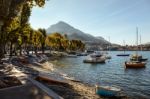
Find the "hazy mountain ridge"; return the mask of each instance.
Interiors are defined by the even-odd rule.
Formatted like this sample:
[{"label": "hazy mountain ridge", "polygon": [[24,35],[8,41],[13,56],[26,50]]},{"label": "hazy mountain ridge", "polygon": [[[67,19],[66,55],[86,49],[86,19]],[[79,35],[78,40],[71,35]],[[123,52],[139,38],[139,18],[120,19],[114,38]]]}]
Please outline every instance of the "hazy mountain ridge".
[{"label": "hazy mountain ridge", "polygon": [[86,42],[97,43],[105,44],[109,42],[107,41],[102,37],[95,37],[89,34],[83,32],[77,29],[66,23],[62,21],[61,21],[57,23],[53,25],[52,25],[47,29],[47,33],[50,34],[51,33],[58,32],[62,34],[62,35],[67,34],[68,38],[71,39],[76,39],[81,40]]},{"label": "hazy mountain ridge", "polygon": [[150,45],[150,42],[146,42],[148,43],[144,43],[143,45]]}]

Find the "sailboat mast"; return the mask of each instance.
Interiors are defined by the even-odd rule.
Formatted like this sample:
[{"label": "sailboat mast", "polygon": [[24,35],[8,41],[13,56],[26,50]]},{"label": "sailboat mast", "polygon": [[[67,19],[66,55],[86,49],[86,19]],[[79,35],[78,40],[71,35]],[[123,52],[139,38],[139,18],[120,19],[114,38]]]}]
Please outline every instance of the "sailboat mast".
[{"label": "sailboat mast", "polygon": [[137,48],[136,52],[137,58],[138,56],[138,27],[136,27],[136,41],[137,39],[136,44]]},{"label": "sailboat mast", "polygon": [[126,48],[125,44],[125,40],[123,40],[124,52],[125,55],[125,48],[126,50],[125,46]]},{"label": "sailboat mast", "polygon": [[110,36],[108,37],[109,43],[109,49],[108,49],[110,52],[110,44],[111,46],[110,41]]},{"label": "sailboat mast", "polygon": [[141,35],[140,36],[140,46],[142,52],[142,46]]}]

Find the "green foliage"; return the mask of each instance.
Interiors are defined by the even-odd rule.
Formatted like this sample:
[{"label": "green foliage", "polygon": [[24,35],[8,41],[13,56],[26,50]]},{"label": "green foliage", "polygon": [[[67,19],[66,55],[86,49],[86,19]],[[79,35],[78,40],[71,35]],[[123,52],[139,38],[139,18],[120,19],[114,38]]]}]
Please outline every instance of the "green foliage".
[{"label": "green foliage", "polygon": [[55,33],[48,35],[46,39],[46,44],[52,48],[56,50],[63,50],[68,51],[69,50],[73,51],[80,50],[84,50],[85,45],[83,45],[85,44],[81,42],[83,41],[77,40],[68,40],[65,35],[63,36],[59,33]]},{"label": "green foliage", "polygon": [[49,1],[47,0],[27,0],[27,1],[30,5],[31,7],[36,6],[43,7],[45,5],[45,1]]},{"label": "green foliage", "polygon": [[44,52],[45,47],[46,35],[47,37],[46,30],[44,29],[40,29],[42,28],[38,29],[38,30],[41,34],[40,39],[42,50],[43,54]]},{"label": "green foliage", "polygon": [[29,20],[29,18],[31,14],[31,9],[29,4],[25,3],[23,6],[21,14],[20,18],[21,17],[20,23],[22,27],[23,26],[27,24]]},{"label": "green foliage", "polygon": [[0,60],[4,55],[5,45],[10,42],[13,43],[18,44],[20,47],[20,49],[23,44],[31,43],[32,40],[28,39],[31,37],[29,37],[31,33],[30,29],[32,28],[26,27],[29,23],[28,23],[32,8],[35,6],[43,7],[45,3],[46,0],[0,0],[0,13],[1,11],[0,18],[0,49]]},{"label": "green foliage", "polygon": [[4,54],[5,45],[11,45],[11,49],[12,49],[12,45],[14,45],[15,49],[20,49],[20,53],[21,53],[23,46],[26,50],[27,49],[29,48],[27,47],[34,48],[36,52],[37,48],[38,47],[42,48],[43,53],[44,51],[45,46],[48,46],[56,50],[61,50],[65,51],[72,50],[80,50],[84,49],[84,45],[81,41],[77,40],[68,40],[68,38],[66,34],[63,36],[59,33],[54,33],[50,35],[47,36],[46,31],[45,29],[41,29],[41,28],[37,30],[32,29],[29,23],[29,16],[30,18],[32,8],[35,6],[43,7],[46,1],[49,1],[47,0],[0,0],[1,4],[0,5],[0,13],[1,11],[0,20],[0,59]]}]

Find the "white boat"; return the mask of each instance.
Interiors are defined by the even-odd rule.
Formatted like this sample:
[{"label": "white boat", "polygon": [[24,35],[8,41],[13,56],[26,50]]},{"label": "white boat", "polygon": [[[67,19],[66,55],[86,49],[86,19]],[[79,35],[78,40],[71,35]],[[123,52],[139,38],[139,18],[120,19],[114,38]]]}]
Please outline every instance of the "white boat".
[{"label": "white boat", "polygon": [[89,55],[87,59],[83,60],[84,63],[105,63],[106,57],[101,54],[101,52],[98,51],[94,52],[94,53]]},{"label": "white boat", "polygon": [[96,57],[100,57],[104,55],[99,51],[95,51],[94,53],[90,54],[90,56],[95,58]]},{"label": "white boat", "polygon": [[105,55],[106,60],[107,59],[111,59],[112,57],[108,55]]}]

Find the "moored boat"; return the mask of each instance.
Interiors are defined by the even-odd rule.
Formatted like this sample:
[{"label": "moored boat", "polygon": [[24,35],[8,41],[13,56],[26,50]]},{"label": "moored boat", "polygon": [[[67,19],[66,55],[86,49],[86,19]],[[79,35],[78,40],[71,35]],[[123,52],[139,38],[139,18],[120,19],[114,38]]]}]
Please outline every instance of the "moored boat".
[{"label": "moored boat", "polygon": [[129,61],[131,62],[125,62],[125,67],[128,68],[144,68],[146,66],[146,62],[133,61]]},{"label": "moored boat", "polygon": [[106,57],[105,59],[105,55],[104,57],[99,51],[98,51],[94,52],[94,53],[89,55],[88,58],[83,60],[84,63],[105,63]]},{"label": "moored boat", "polygon": [[124,45],[123,44],[124,48],[124,53],[117,54],[117,56],[130,56],[130,54],[127,54],[125,49],[126,49],[125,41],[123,41]]},{"label": "moored boat", "polygon": [[95,51],[94,53],[90,54],[90,57],[96,58],[94,57],[100,57],[104,55],[99,51]]},{"label": "moored boat", "polygon": [[107,59],[103,58],[91,58],[83,60],[84,63],[105,63],[105,60]]},{"label": "moored boat", "polygon": [[[136,53],[134,56],[133,54],[129,62],[125,62],[125,67],[128,68],[144,68],[146,66],[146,62],[141,61],[140,59],[142,59],[142,55],[138,55],[138,28],[136,28],[136,30],[137,34],[136,32],[137,40],[136,44],[137,42],[137,48]],[[146,59],[145,58],[145,60],[146,60]]]},{"label": "moored boat", "polygon": [[119,96],[120,91],[121,93],[121,88],[112,86],[97,86],[96,84],[96,94],[101,95],[99,96],[110,97],[115,97]]},{"label": "moored boat", "polygon": [[106,55],[105,58],[107,59],[111,59],[112,57],[108,55]]},{"label": "moored boat", "polygon": [[117,56],[130,56],[130,54],[117,54]]},{"label": "moored boat", "polygon": [[149,60],[147,58],[143,58],[142,55],[132,55],[130,59],[132,61],[141,61],[141,62]]},{"label": "moored boat", "polygon": [[39,74],[35,79],[35,80],[40,81],[46,82],[49,83],[62,84],[67,84],[67,81],[63,79],[57,79],[50,76],[46,74]]}]

